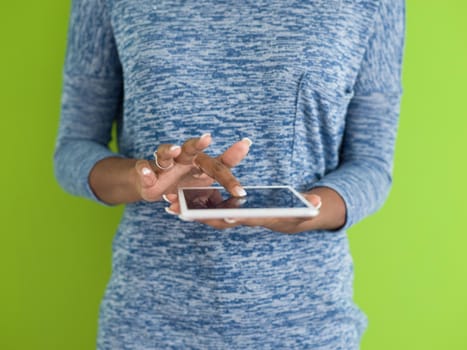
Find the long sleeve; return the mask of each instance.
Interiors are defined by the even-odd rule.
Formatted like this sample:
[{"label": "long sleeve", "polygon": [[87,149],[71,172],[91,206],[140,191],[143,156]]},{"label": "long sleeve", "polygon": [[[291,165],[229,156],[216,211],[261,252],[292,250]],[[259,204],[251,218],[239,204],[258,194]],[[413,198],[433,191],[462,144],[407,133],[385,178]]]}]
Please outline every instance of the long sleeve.
[{"label": "long sleeve", "polygon": [[108,14],[105,7],[104,0],[73,0],[72,7],[64,72],[60,123],[54,158],[55,174],[58,181],[63,188],[72,194],[98,200],[93,193],[88,182],[89,173],[93,167],[99,160],[111,156],[116,156],[107,148],[110,140],[112,124],[121,112],[122,98],[122,72]]},{"label": "long sleeve", "polygon": [[360,69],[354,89],[354,95],[348,108],[344,138],[341,146],[340,165],[337,169],[323,177],[319,182],[315,183],[313,187],[323,186],[331,188],[338,192],[344,200],[347,210],[347,218],[343,229],[348,228],[380,208],[388,195],[392,180],[393,156],[400,108],[401,86],[401,70],[404,39],[405,6],[403,0],[382,0],[375,18],[374,27]]}]

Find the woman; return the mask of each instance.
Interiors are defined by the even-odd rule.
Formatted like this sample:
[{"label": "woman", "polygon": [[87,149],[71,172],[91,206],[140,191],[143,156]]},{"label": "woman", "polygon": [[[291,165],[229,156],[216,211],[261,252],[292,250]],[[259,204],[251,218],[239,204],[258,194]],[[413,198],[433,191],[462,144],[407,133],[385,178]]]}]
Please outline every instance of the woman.
[{"label": "woman", "polygon": [[[401,93],[400,80],[404,25],[404,0],[264,1],[154,1],[73,0],[65,68],[61,121],[55,157],[57,179],[67,191],[108,204],[127,203],[114,243],[112,273],[100,311],[98,349],[235,348],[357,349],[367,321],[352,300],[352,264],[345,230],[383,205],[391,183],[392,162]],[[319,217],[311,220],[272,219],[187,222],[179,219],[176,186],[209,185],[216,179],[235,195],[244,194],[238,178],[247,185],[289,184],[301,191],[314,205],[322,205]],[[112,122],[117,121],[119,154],[113,154],[107,148]],[[235,167],[236,179],[228,170]]]}]

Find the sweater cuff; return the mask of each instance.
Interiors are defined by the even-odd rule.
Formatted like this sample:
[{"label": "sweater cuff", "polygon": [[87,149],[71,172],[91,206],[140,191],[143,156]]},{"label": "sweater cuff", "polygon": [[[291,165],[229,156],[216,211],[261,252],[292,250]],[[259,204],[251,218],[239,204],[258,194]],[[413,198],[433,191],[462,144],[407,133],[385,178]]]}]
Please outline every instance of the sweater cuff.
[{"label": "sweater cuff", "polygon": [[83,180],[80,186],[82,186],[81,190],[85,198],[87,198],[102,205],[111,207],[116,205],[109,204],[105,202],[98,198],[92,189],[90,183],[89,179],[90,173],[94,166],[100,161],[106,158],[113,157],[119,157],[124,158],[120,155],[107,150],[108,151],[103,151],[90,157],[84,161],[79,170],[80,174],[83,175],[79,177]]},{"label": "sweater cuff", "polygon": [[55,160],[56,169],[55,167],[56,176],[61,185],[70,193],[77,196],[81,196],[92,200],[106,206],[111,206],[98,198],[91,188],[89,181],[89,175],[96,163],[106,158],[113,157],[117,157],[124,158],[124,156],[113,152],[104,146],[89,142],[78,142],[74,143],[70,142],[59,147],[55,155],[56,161]]},{"label": "sweater cuff", "polygon": [[310,190],[319,187],[325,187],[335,191],[343,200],[346,208],[346,214],[345,221],[344,225],[337,229],[336,231],[345,231],[351,227],[354,224],[359,221],[359,217],[362,215],[359,209],[354,200],[352,200],[352,196],[348,187],[348,184],[343,181],[339,181],[338,179],[328,180],[323,179],[313,184]]}]

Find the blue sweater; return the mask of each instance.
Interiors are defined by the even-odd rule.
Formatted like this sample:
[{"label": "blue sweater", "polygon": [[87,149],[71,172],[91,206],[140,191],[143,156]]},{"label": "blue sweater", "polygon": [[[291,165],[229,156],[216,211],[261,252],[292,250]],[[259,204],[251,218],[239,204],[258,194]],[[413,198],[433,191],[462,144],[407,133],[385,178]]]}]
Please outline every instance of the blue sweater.
[{"label": "blue sweater", "polygon": [[392,162],[401,94],[401,66],[404,31],[404,0],[318,0],[296,1],[272,0],[196,0],[73,0],[64,76],[61,120],[55,155],[56,177],[68,192],[97,200],[88,184],[89,172],[98,160],[114,155],[108,148],[113,123],[117,123],[119,156],[148,159],[160,143],[177,143],[209,131],[215,140],[209,151],[216,155],[237,140],[247,136],[255,142],[248,156],[233,172],[244,185],[289,184],[302,192],[317,186],[329,186],[341,195],[347,207],[346,225],[337,232],[318,231],[287,235],[261,229],[242,227],[220,232],[195,222],[182,222],[164,212],[162,203],[139,202],[127,205],[113,244],[112,274],[100,311],[98,349],[165,349],[170,348],[227,349],[357,349],[367,321],[352,300],[352,264],[345,230],[382,206],[391,185]]}]

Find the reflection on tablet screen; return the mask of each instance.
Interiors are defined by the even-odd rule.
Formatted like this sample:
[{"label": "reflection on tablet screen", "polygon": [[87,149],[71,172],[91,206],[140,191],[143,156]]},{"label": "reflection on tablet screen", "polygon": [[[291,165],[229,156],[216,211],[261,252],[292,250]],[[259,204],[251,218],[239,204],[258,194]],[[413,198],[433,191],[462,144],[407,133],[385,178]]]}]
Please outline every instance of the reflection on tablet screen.
[{"label": "reflection on tablet screen", "polygon": [[306,208],[307,206],[292,192],[286,188],[247,188],[247,197],[233,197],[224,189],[212,189],[184,189],[184,194],[187,204],[188,209],[225,209],[238,208],[247,209],[270,208]]}]

